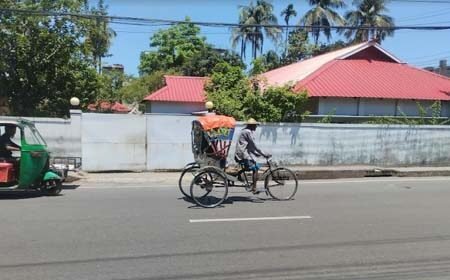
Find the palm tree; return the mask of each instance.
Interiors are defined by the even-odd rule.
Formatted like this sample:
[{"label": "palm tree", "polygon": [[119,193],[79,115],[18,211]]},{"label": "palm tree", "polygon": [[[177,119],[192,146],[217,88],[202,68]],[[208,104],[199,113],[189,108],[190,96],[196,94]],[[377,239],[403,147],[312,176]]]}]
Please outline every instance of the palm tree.
[{"label": "palm tree", "polygon": [[[331,37],[331,30],[330,26],[334,26],[345,25],[345,20],[332,8],[336,9],[345,7],[345,2],[342,0],[309,0],[310,5],[315,6],[305,14],[300,21],[301,24],[313,27],[310,30],[313,36],[316,45],[318,45],[318,41],[321,31],[326,37],[329,41]],[[315,27],[314,26],[321,26],[323,27]]]},{"label": "palm tree", "polygon": [[280,15],[285,17],[284,18],[285,22],[287,26],[286,30],[285,45],[285,56],[286,56],[288,44],[289,28],[289,21],[291,17],[296,17],[297,15],[297,13],[294,8],[293,4],[289,4],[286,9],[283,10]]},{"label": "palm tree", "polygon": [[[249,27],[241,26],[240,27],[232,28],[232,33],[231,37],[232,45],[233,48],[236,48],[237,45],[240,44],[240,55],[241,59],[245,58],[246,48],[246,47],[250,40],[249,41],[249,36],[251,33],[251,31]],[[239,24],[241,25],[245,24],[248,18],[250,17],[248,13],[248,10],[241,7],[239,15]]]},{"label": "palm tree", "polygon": [[252,56],[254,60],[257,56],[258,52],[262,53],[264,42],[264,34],[272,41],[276,42],[279,38],[281,31],[279,27],[269,26],[263,26],[266,25],[277,25],[278,23],[277,19],[273,12],[273,5],[269,2],[265,0],[257,0],[255,6],[252,1],[248,6],[241,6],[240,8],[239,23],[241,26],[232,29],[232,36],[231,38],[233,47],[236,47],[239,42],[241,45],[241,57],[245,57],[246,46],[249,42],[252,47]]},{"label": "palm tree", "polygon": [[[393,26],[395,26],[393,18],[383,13],[388,11],[385,0],[354,0],[353,4],[357,6],[357,10],[348,12],[344,15],[349,25],[356,27],[364,27],[359,29],[350,29],[345,31],[344,35],[349,39],[354,36],[353,41],[356,42],[361,42],[373,39],[384,40],[386,36],[393,36],[394,32]],[[380,27],[385,28],[393,28],[391,29],[379,29]]]},{"label": "palm tree", "polygon": [[92,54],[94,62],[93,62],[99,73],[101,73],[102,65],[102,59],[108,55],[108,51],[112,43],[112,39],[116,36],[116,32],[109,26],[109,20],[102,17],[107,15],[107,6],[105,5],[103,0],[99,0],[97,5],[98,6],[92,9],[92,14],[97,15],[95,22],[91,23],[87,31],[86,42]]}]

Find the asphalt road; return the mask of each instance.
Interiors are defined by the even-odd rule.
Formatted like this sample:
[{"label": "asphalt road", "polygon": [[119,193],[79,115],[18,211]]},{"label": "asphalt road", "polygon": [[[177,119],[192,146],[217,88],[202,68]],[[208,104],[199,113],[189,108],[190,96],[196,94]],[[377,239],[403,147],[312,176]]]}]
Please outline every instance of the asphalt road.
[{"label": "asphalt road", "polygon": [[[106,184],[70,186],[58,197],[0,193],[0,279],[175,279],[339,279],[343,280],[360,279],[402,280],[407,279],[450,279],[450,178],[390,178],[382,179],[311,181],[303,182],[295,200],[286,202],[266,200],[254,201],[248,194],[237,189],[232,191],[230,201],[219,209],[199,209],[181,198],[176,186],[115,185]],[[208,221],[204,219],[274,218],[285,218],[278,220],[244,220]],[[300,215],[303,219],[289,219]]]}]

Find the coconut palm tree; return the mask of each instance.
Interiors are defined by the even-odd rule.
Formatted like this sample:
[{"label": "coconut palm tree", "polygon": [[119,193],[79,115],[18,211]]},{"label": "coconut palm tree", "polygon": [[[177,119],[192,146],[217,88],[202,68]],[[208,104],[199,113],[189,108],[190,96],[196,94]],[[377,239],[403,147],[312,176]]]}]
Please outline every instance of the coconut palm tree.
[{"label": "coconut palm tree", "polygon": [[297,13],[294,8],[293,4],[289,4],[281,13],[280,15],[285,17],[284,18],[285,22],[287,26],[286,30],[285,45],[285,55],[286,57],[288,41],[289,31],[289,21],[291,17],[296,17],[297,15]]},{"label": "coconut palm tree", "polygon": [[[316,45],[318,45],[318,41],[321,31],[326,37],[329,41],[331,37],[331,30],[330,26],[335,26],[344,25],[345,21],[343,17],[333,9],[336,9],[345,7],[345,2],[342,0],[309,0],[309,4],[314,7],[305,14],[300,21],[300,25],[301,24],[309,26],[314,26],[308,31],[311,32],[314,39]],[[320,27],[313,27],[315,26],[322,26]]]},{"label": "coconut palm tree", "polygon": [[239,42],[241,45],[241,57],[245,57],[246,46],[249,42],[252,47],[252,55],[253,59],[257,57],[258,52],[262,53],[264,42],[264,36],[275,42],[279,39],[281,31],[279,27],[269,26],[264,25],[277,25],[278,23],[277,19],[273,12],[273,5],[269,2],[265,0],[257,0],[255,6],[252,1],[248,6],[241,6],[240,9],[239,22],[240,26],[232,29],[232,35],[231,39],[234,48]]},{"label": "coconut palm tree", "polygon": [[[240,26],[238,27],[232,28],[232,33],[231,37],[232,47],[235,48],[239,43],[240,45],[240,54],[241,60],[245,58],[247,44],[250,42],[250,36],[252,31],[251,28],[244,26]],[[239,19],[239,24],[242,25],[246,24],[247,19],[251,16],[248,13],[248,9],[244,9],[243,7],[240,8]]]},{"label": "coconut palm tree", "polygon": [[347,39],[353,38],[353,42],[363,42],[371,39],[384,40],[386,36],[393,36],[394,32],[394,29],[380,29],[380,27],[385,28],[392,28],[395,26],[393,18],[383,13],[388,11],[385,0],[354,0],[353,4],[357,6],[357,10],[347,12],[345,15],[346,20],[349,25],[357,27],[364,27],[360,29],[350,29],[343,32]]},{"label": "coconut palm tree", "polygon": [[98,6],[92,9],[91,13],[98,16],[95,20],[91,22],[87,31],[86,41],[85,42],[87,46],[93,57],[94,62],[93,62],[99,73],[101,72],[102,66],[102,59],[108,55],[108,51],[112,43],[112,39],[116,36],[116,32],[109,26],[109,20],[101,17],[108,15],[107,11],[108,7],[105,5],[103,0],[99,0],[97,5]]}]

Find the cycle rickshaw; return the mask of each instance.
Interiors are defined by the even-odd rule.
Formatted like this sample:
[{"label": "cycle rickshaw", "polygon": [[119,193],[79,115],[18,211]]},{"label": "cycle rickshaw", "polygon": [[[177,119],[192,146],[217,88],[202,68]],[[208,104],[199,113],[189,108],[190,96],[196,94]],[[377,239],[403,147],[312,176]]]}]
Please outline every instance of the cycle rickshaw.
[{"label": "cycle rickshaw", "polygon": [[[207,208],[213,208],[219,206],[227,199],[229,187],[240,187],[250,191],[253,182],[251,182],[251,171],[247,170],[241,165],[237,170],[231,171],[226,169],[228,153],[229,152],[235,130],[236,121],[231,117],[215,115],[200,117],[192,122],[192,129],[191,133],[192,145],[192,151],[196,162],[186,165],[179,179],[179,187],[181,191],[187,198],[191,199],[199,206]],[[258,177],[258,181],[264,181],[264,187],[262,191],[275,200],[290,200],[295,196],[298,186],[298,181],[294,172],[287,168],[277,166],[269,157],[265,170]]]}]

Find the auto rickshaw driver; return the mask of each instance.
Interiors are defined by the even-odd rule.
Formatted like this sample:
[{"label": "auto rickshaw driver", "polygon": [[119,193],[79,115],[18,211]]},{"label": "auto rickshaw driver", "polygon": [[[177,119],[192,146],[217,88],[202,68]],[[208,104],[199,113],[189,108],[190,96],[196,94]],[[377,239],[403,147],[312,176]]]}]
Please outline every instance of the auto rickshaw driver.
[{"label": "auto rickshaw driver", "polygon": [[5,132],[4,134],[0,136],[0,158],[7,159],[13,159],[12,154],[13,151],[20,151],[20,146],[13,142],[11,139],[15,136],[16,132],[16,127],[12,125],[6,125],[5,128]]}]

